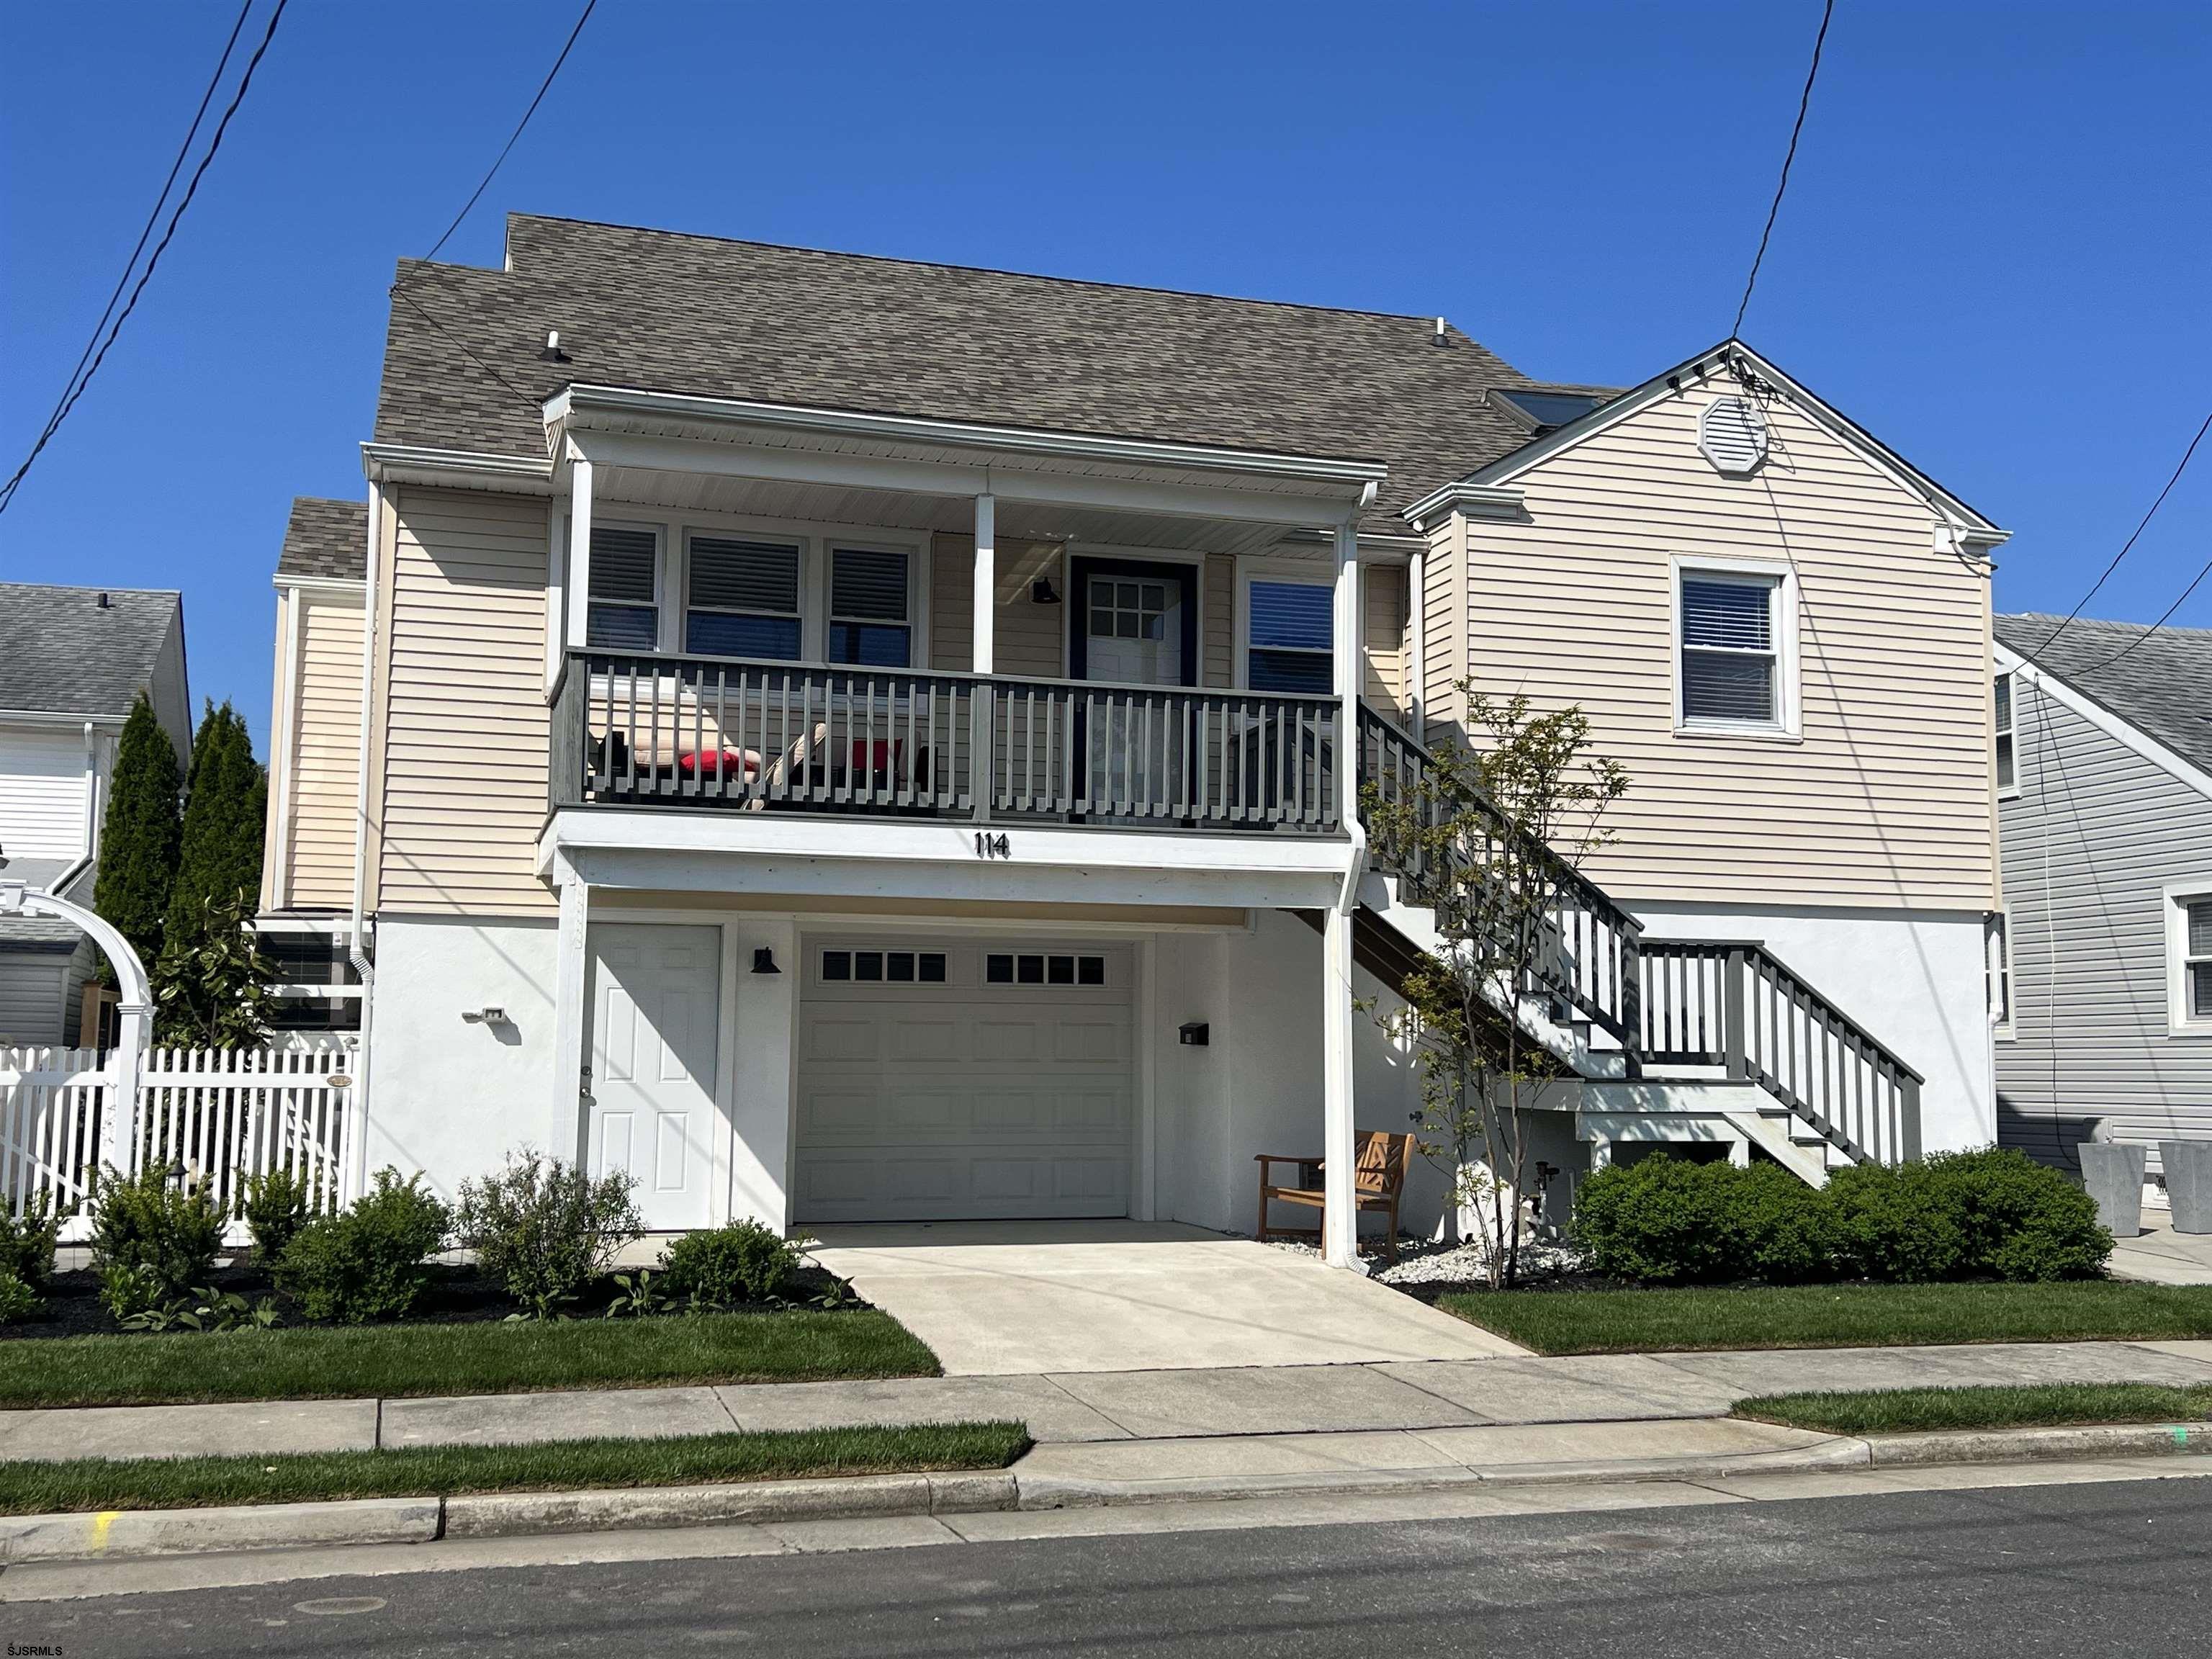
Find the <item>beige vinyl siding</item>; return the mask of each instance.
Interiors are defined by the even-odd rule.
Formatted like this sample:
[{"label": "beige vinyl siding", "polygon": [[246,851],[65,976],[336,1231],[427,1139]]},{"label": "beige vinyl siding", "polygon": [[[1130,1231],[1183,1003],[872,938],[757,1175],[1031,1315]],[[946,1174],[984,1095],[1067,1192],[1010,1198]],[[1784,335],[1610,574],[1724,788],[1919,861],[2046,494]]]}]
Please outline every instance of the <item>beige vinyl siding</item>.
[{"label": "beige vinyl siding", "polygon": [[1236,615],[1235,611],[1236,561],[1228,555],[1212,554],[1206,556],[1203,574],[1201,667],[1200,684],[1210,688],[1227,688],[1235,684]]},{"label": "beige vinyl siding", "polygon": [[1465,608],[1467,521],[1457,514],[1449,514],[1443,523],[1431,526],[1423,571],[1424,599],[1423,707],[1427,736],[1432,742],[1451,732],[1463,715],[1456,684],[1464,677],[1468,633]]},{"label": "beige vinyl siding", "polygon": [[547,811],[548,720],[544,687],[548,532],[547,505],[529,498],[408,488],[397,492],[397,533],[390,550],[380,790],[378,908],[388,914],[541,915],[553,908],[552,894],[535,872],[535,846]]},{"label": "beige vinyl siding", "polygon": [[1401,717],[1407,714],[1405,674],[1409,572],[1403,565],[1378,564],[1369,566],[1364,574],[1364,649],[1363,696],[1394,710]]},{"label": "beige vinyl siding", "polygon": [[[1524,491],[1528,521],[1467,520],[1465,617],[1468,678],[1498,696],[1525,690],[1544,708],[1578,702],[1591,718],[1595,749],[1625,765],[1632,787],[1607,820],[1617,839],[1592,862],[1592,873],[1623,897],[1674,900],[1723,899],[1982,909],[1994,900],[1984,574],[1939,546],[1932,509],[1860,453],[1784,403],[1771,405],[1771,459],[1754,477],[1727,478],[1708,465],[1696,446],[1698,411],[1732,386],[1710,383],[1651,406],[1547,460],[1515,481]],[[1802,740],[1674,734],[1674,559],[1716,556],[1787,562],[1796,581]]]},{"label": "beige vinyl siding", "polygon": [[297,596],[301,610],[296,693],[287,699],[286,720],[289,736],[287,847],[289,857],[283,902],[291,908],[337,909],[350,905],[355,848],[355,812],[359,780],[362,710],[361,679],[364,612],[359,597],[306,590]]}]

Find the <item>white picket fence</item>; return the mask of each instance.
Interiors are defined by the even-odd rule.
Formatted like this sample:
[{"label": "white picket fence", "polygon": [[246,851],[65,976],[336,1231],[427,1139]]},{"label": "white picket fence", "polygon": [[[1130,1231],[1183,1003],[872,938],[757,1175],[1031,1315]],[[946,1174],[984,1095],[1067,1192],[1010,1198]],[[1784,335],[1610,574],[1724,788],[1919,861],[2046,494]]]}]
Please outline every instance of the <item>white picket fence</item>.
[{"label": "white picket fence", "polygon": [[106,1163],[135,1174],[150,1165],[177,1170],[190,1183],[210,1189],[231,1223],[234,1243],[246,1239],[238,1217],[246,1178],[283,1168],[300,1176],[327,1203],[351,1201],[355,1159],[349,1138],[360,1127],[351,1107],[356,1054],[352,1040],[340,1037],[300,1048],[228,1051],[154,1050],[147,1055],[130,1121],[109,1126],[105,1115],[114,1091],[112,1059],[92,1049],[0,1048],[0,1195],[16,1215],[44,1198],[64,1216],[63,1239],[81,1240],[89,1231],[83,1203],[94,1174]]}]

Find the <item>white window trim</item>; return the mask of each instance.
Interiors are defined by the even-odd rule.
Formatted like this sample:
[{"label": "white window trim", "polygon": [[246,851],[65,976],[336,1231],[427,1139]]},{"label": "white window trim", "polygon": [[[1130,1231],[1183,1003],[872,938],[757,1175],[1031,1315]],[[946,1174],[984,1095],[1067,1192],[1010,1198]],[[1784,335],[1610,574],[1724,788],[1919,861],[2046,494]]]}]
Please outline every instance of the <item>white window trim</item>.
[{"label": "white window trim", "polygon": [[[1996,774],[1996,740],[1999,737],[2010,738],[2012,748],[2013,779],[2008,786],[1998,776],[1996,793],[1998,799],[2018,799],[2021,793],[2021,747],[2020,738],[2021,691],[2023,682],[2010,670],[2000,666],[1993,672],[1991,690],[1992,734],[1991,757],[1993,777]],[[1998,727],[1996,723],[1996,681],[2009,682],[2009,729]]]},{"label": "white window trim", "polygon": [[1985,945],[1992,992],[2001,984],[2003,988],[2002,1016],[1993,1005],[1990,1012],[1992,1033],[1997,1040],[2010,1041],[2016,1037],[2016,1019],[2018,1010],[2018,983],[2014,968],[2013,939],[2008,907],[1992,913],[1997,924],[1993,939]]},{"label": "white window trim", "polygon": [[[1799,609],[1795,568],[1784,561],[1674,555],[1669,561],[1669,672],[1672,687],[1672,730],[1675,738],[1794,742],[1802,741],[1799,668]],[[1771,579],[1775,582],[1774,629],[1777,720],[1761,722],[1688,721],[1684,716],[1682,586],[1685,577],[1704,574],[1726,578]]]},{"label": "white window trim", "polygon": [[2212,902],[2212,872],[2166,885],[2163,890],[2169,1013],[2169,1036],[2176,1038],[2212,1040],[2212,1018],[2190,1018],[2188,1008],[2185,965],[2187,958],[2187,906],[2193,902]]},{"label": "white window trim", "polygon": [[[1334,565],[1315,561],[1240,559],[1237,562],[1232,682],[1236,690],[1251,691],[1249,676],[1251,612],[1250,589],[1254,582],[1319,586],[1334,593],[1335,577]],[[1341,647],[1334,636],[1334,613],[1331,612],[1331,647],[1332,675],[1335,652]],[[1365,619],[1364,584],[1362,580],[1360,620],[1363,640]]]},{"label": "white window trim", "polygon": [[[903,625],[908,629],[909,643],[908,670],[927,671],[927,664],[922,626],[926,593],[924,568],[931,555],[927,544],[919,549],[912,543],[862,536],[830,533],[822,538],[819,651],[828,659],[831,628],[836,620],[832,605],[834,559],[838,551],[903,555],[907,560],[907,614]],[[856,623],[885,625],[880,619],[849,618]],[[836,665],[859,668],[866,665],[840,664]]]}]

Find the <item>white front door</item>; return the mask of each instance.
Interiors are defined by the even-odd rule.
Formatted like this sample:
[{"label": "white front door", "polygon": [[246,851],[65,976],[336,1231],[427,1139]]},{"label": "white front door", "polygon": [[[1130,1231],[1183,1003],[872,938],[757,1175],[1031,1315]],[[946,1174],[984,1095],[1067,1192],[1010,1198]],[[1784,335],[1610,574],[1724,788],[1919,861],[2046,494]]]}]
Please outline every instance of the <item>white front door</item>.
[{"label": "white front door", "polygon": [[647,1228],[656,1231],[697,1228],[713,1224],[713,1172],[720,1121],[715,1101],[720,936],[716,927],[595,924],[591,930],[593,981],[587,1162],[594,1175],[625,1168],[636,1177],[635,1196]]},{"label": "white front door", "polygon": [[804,1223],[1126,1216],[1130,1209],[1136,1099],[1131,951],[1095,942],[915,940],[810,939],[802,987],[794,1219]]},{"label": "white front door", "polygon": [[1082,624],[1086,631],[1085,678],[1095,681],[1127,684],[1179,685],[1184,684],[1182,605],[1185,602],[1182,568],[1163,564],[1157,575],[1099,572],[1085,575]]}]

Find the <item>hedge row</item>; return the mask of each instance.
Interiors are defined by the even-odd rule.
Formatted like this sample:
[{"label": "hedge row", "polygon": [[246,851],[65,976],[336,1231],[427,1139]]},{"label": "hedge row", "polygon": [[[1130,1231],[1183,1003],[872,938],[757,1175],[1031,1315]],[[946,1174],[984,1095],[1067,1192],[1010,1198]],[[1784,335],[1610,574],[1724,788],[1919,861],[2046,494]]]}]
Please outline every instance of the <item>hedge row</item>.
[{"label": "hedge row", "polygon": [[1893,1167],[1860,1165],[1837,1171],[1822,1189],[1808,1186],[1779,1166],[1688,1163],[1662,1154],[1596,1172],[1582,1184],[1573,1212],[1573,1232],[1600,1273],[1652,1284],[1750,1281],[1790,1284],[1846,1279],[1917,1282],[1982,1278],[2037,1282],[2100,1276],[2113,1243],[2086,1193],[2017,1151],[1990,1149]]}]

